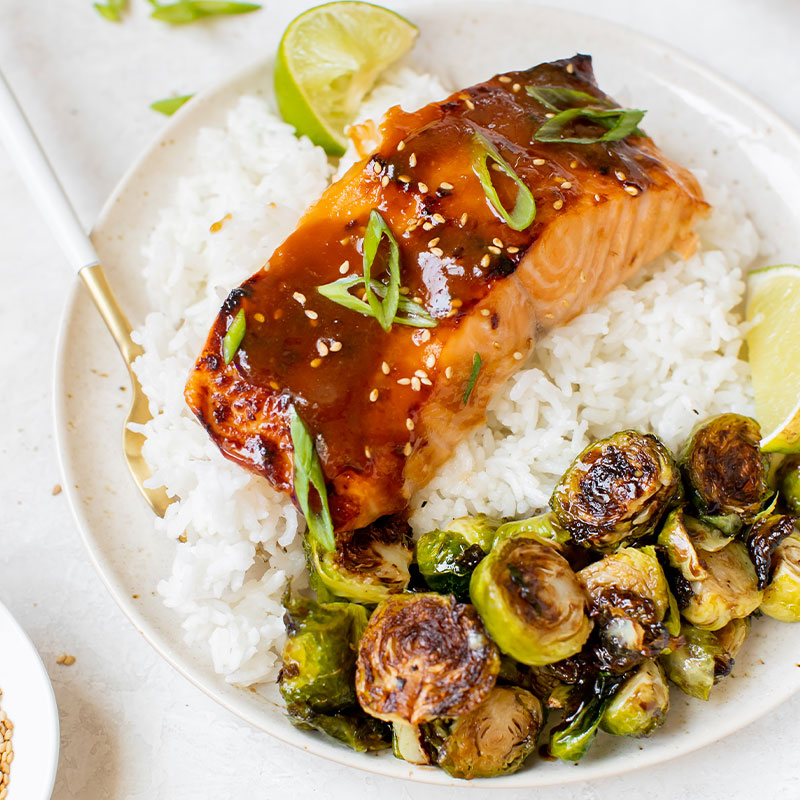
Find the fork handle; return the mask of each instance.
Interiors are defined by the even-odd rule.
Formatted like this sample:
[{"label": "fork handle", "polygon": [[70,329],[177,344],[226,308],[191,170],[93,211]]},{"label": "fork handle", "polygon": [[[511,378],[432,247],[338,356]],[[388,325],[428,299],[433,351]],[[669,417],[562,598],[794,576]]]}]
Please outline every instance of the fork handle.
[{"label": "fork handle", "polygon": [[89,238],[78,219],[39,143],[3,75],[0,70],[0,141],[4,144],[33,197],[50,227],[53,234],[72,267],[77,271],[87,267],[99,264],[99,259]]}]

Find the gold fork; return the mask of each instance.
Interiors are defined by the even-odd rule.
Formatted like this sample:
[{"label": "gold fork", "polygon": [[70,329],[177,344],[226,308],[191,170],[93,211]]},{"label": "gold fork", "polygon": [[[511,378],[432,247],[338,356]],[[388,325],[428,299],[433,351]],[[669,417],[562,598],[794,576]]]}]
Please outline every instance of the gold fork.
[{"label": "gold fork", "polygon": [[144,435],[130,430],[129,423],[143,424],[152,418],[147,399],[132,368],[133,361],[144,352],[131,338],[131,327],[111,290],[91,241],[82,228],[63,190],[3,75],[0,70],[0,140],[6,147],[69,262],[77,270],[118,347],[128,369],[132,391],[132,403],[123,424],[123,452],[132,477],[140,492],[156,514],[162,517],[171,501],[163,488],[150,489],[143,484],[152,474],[142,454]]}]

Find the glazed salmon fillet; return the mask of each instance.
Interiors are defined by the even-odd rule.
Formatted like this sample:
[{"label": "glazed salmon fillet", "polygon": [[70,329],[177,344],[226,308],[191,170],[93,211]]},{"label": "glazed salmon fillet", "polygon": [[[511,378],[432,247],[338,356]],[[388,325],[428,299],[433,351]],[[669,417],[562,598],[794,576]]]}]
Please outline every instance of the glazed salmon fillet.
[{"label": "glazed salmon fillet", "polygon": [[[406,507],[410,496],[427,482],[466,434],[484,422],[486,407],[495,392],[526,359],[541,336],[585,310],[646,263],[671,248],[688,257],[694,249],[693,225],[709,211],[695,177],[669,159],[638,129],[621,140],[589,143],[538,142],[533,137],[554,112],[525,87],[559,87],[592,96],[604,107],[617,107],[596,85],[589,56],[577,57],[503,74],[411,113],[391,108],[379,127],[379,147],[330,186],[261,270],[229,294],[186,385],[186,401],[226,456],[265,478],[276,490],[293,494],[293,448],[289,421],[293,408],[311,433],[323,471],[335,530],[353,530]],[[396,322],[386,331],[374,317],[344,306],[319,293],[318,288],[352,275],[352,297],[364,296],[363,257],[365,235],[372,211],[378,211],[398,245],[401,295],[421,309],[427,328]],[[513,176],[487,159],[498,202],[507,210],[514,208],[519,179],[533,194],[536,218],[520,231],[509,225],[474,170],[476,148],[488,143],[513,171]],[[229,363],[223,357],[223,339],[240,310],[247,323],[242,341]],[[566,131],[573,138],[599,138],[606,128],[579,115]],[[388,238],[383,237],[372,267],[372,278],[387,284]]]}]

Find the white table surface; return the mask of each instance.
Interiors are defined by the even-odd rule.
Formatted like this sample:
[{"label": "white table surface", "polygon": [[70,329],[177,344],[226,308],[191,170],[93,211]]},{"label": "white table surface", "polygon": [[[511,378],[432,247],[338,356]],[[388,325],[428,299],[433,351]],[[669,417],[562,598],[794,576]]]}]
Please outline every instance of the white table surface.
[{"label": "white table surface", "polygon": [[[0,150],[0,260],[4,289],[0,297],[0,419],[4,420],[0,452],[0,598],[24,626],[41,653],[55,688],[61,719],[61,758],[54,796],[58,800],[145,800],[286,798],[453,798],[470,788],[449,790],[395,781],[345,769],[296,750],[240,722],[184,680],[152,651],[113,603],[89,563],[62,495],[51,494],[61,479],[56,461],[52,416],[52,369],[56,331],[72,276],[5,155]],[[146,0],[130,0],[132,12],[121,26],[108,23],[91,9],[91,0],[1,0],[0,61],[87,229],[123,170],[156,133],[165,120],[147,108],[152,100],[203,88],[260,54],[292,16],[283,3],[267,0],[258,14],[176,29],[148,20]],[[557,5],[620,22],[677,46],[753,92],[800,129],[800,4],[795,0],[676,0],[634,3],[629,0],[561,0]],[[771,714],[735,735],[684,758],[615,778],[552,789],[506,792],[502,796],[551,800],[646,796],[654,800],[701,797],[705,800],[760,797],[800,798],[800,695]],[[60,666],[55,661],[63,651],[76,656],[74,666]]]}]

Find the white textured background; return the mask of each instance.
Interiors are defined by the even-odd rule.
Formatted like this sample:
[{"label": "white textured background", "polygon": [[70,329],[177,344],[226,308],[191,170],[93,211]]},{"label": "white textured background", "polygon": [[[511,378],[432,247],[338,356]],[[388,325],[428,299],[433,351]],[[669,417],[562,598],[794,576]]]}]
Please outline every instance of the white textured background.
[{"label": "white textured background", "polygon": [[[151,650],[112,602],[89,564],[68,511],[65,495],[50,494],[59,477],[52,427],[52,363],[59,316],[72,278],[4,153],[0,151],[0,376],[0,476],[0,598],[25,627],[40,651],[54,684],[62,725],[61,758],[54,796],[58,800],[225,800],[382,797],[446,800],[473,789],[441,789],[380,778],[342,768],[293,749],[240,722],[186,682]],[[88,229],[122,171],[163,125],[163,118],[146,108],[151,100],[204,87],[261,55],[294,14],[295,4],[264,0],[264,10],[254,15],[174,30],[149,20],[145,0],[130,0],[133,10],[123,25],[108,24],[91,9],[91,0],[0,0],[0,62]],[[626,0],[561,0],[557,5],[621,22],[679,47],[757,95],[800,128],[800,3],[796,0],[671,0],[657,3]],[[503,792],[505,797],[550,800],[646,797],[653,799],[800,798],[800,695],[777,711],[735,735],[687,757],[621,777],[551,789]],[[55,663],[62,651],[77,656],[70,668]]]}]

